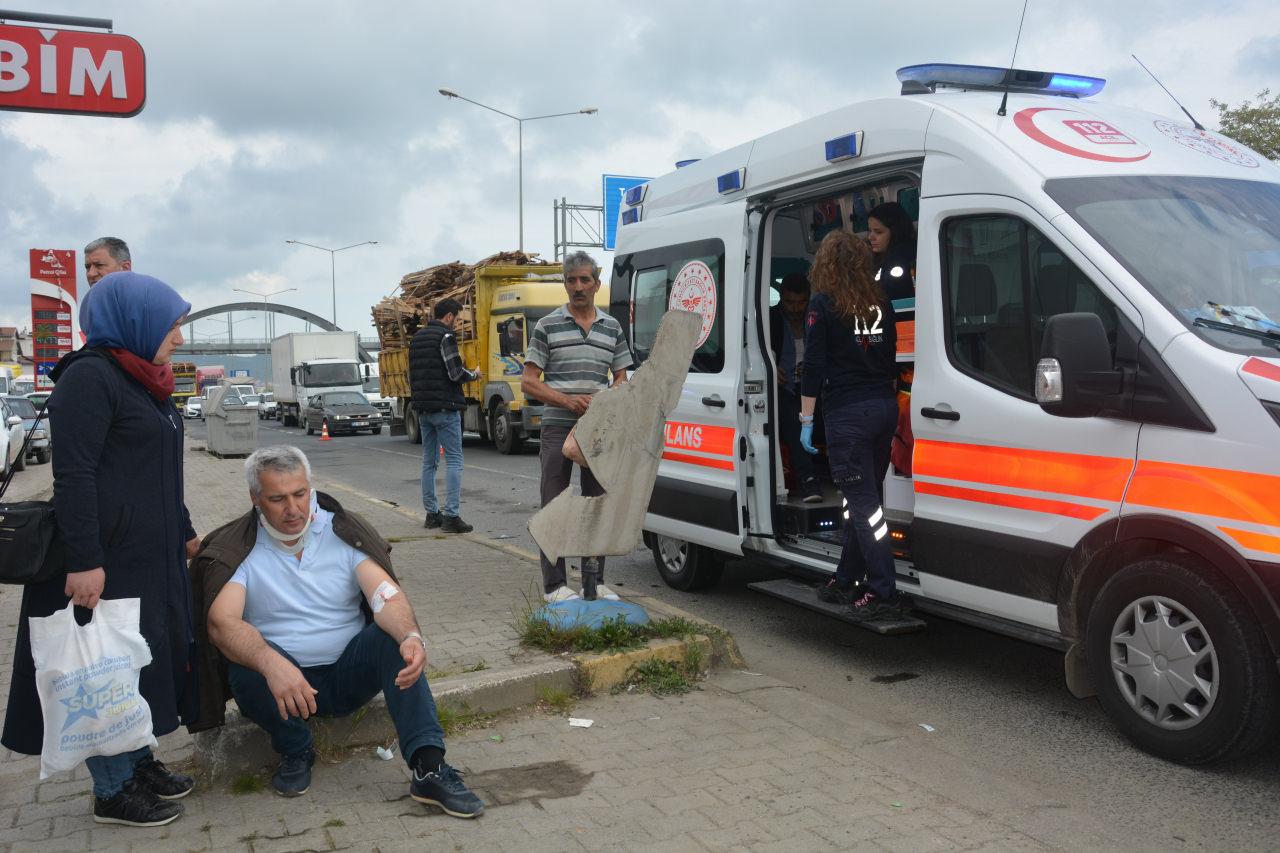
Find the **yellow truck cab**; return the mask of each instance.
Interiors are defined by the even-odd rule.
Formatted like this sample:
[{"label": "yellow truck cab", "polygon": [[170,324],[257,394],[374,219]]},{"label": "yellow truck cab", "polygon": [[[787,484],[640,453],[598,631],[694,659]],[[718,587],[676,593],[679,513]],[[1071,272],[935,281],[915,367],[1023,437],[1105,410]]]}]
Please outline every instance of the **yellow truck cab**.
[{"label": "yellow truck cab", "polygon": [[[567,301],[560,264],[513,264],[495,263],[475,268],[474,283],[460,299],[465,308],[455,327],[462,359],[467,368],[479,365],[484,376],[478,381],[463,384],[463,392],[469,406],[463,413],[463,428],[489,439],[504,454],[520,453],[526,440],[540,435],[542,404],[525,398],[519,386],[527,340],[538,320]],[[408,366],[408,346],[385,347],[378,356],[383,395],[394,399],[393,417],[403,422],[404,430],[414,444],[421,441],[416,417],[408,415],[410,392]],[[597,295],[597,306],[606,311],[609,296],[603,287]]]},{"label": "yellow truck cab", "polygon": [[1280,223],[1280,166],[1230,139],[1177,119],[1090,99],[1105,81],[1080,75],[953,65],[900,68],[901,95],[847,106],[721,152],[629,191],[621,208],[610,303],[642,364],[662,314],[673,307],[701,313],[705,327],[678,405],[667,423],[666,445],[644,528],[660,574],[672,586],[688,590],[716,583],[727,555],[760,554],[802,576],[825,581],[836,569],[846,515],[828,477],[823,504],[805,503],[787,491],[769,324],[783,274],[809,269],[822,236],[834,227],[865,236],[871,207],[896,200],[917,225],[914,293],[895,302],[903,397],[898,437],[905,446],[883,481],[883,535],[892,536],[898,589],[917,609],[1063,650],[1068,686],[1079,696],[1095,695],[1116,726],[1141,748],[1170,760],[1205,764],[1258,749],[1280,729]]}]

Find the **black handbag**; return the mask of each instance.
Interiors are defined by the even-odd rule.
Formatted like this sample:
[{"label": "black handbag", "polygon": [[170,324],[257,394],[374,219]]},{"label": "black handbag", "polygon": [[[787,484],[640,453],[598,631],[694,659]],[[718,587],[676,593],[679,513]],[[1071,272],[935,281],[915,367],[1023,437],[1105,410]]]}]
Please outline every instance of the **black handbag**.
[{"label": "black handbag", "polygon": [[[23,501],[11,503],[0,502],[0,583],[23,585],[45,581],[61,573],[64,567],[61,543],[56,534],[56,524],[53,505],[48,501]],[[32,436],[44,417],[45,405],[41,405],[34,425],[27,430],[19,458],[25,457]],[[0,487],[0,499],[7,490],[15,472],[12,466]]]}]

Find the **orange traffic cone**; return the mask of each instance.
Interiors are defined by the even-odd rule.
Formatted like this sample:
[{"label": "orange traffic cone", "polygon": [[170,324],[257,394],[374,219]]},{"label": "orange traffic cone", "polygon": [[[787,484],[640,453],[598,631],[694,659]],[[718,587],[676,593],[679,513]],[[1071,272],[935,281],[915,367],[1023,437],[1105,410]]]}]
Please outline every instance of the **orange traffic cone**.
[{"label": "orange traffic cone", "polygon": [[321,441],[330,441],[332,440],[329,434],[327,423],[327,421],[323,421],[322,426],[321,435],[319,439]]}]

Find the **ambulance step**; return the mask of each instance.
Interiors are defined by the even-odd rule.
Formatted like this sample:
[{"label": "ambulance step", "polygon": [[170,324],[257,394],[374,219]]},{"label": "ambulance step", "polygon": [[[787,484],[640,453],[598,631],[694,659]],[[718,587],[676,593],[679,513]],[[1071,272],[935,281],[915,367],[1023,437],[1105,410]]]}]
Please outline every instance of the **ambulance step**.
[{"label": "ambulance step", "polygon": [[823,602],[816,598],[816,585],[792,578],[784,578],[774,580],[749,583],[748,588],[824,614],[879,634],[890,635],[913,633],[925,630],[928,623],[907,613],[891,618],[883,618],[868,622],[855,621],[850,617],[846,606]]}]

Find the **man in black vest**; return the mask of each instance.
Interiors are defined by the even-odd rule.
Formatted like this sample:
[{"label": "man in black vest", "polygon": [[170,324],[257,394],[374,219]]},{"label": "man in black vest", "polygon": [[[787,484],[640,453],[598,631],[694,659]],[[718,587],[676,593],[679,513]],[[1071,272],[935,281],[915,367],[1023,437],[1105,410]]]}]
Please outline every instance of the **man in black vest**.
[{"label": "man in black vest", "polygon": [[[409,360],[412,407],[418,418],[422,438],[423,458],[421,485],[426,529],[439,528],[448,533],[467,533],[474,528],[460,518],[459,507],[463,463],[461,413],[467,407],[461,386],[465,382],[477,381],[483,376],[478,368],[468,370],[463,364],[452,328],[463,306],[457,301],[446,297],[435,304],[433,312],[435,318],[417,332],[409,344]],[[446,493],[443,509],[437,501],[435,482],[440,448],[443,448],[446,464]]]}]

